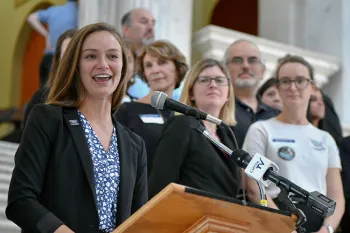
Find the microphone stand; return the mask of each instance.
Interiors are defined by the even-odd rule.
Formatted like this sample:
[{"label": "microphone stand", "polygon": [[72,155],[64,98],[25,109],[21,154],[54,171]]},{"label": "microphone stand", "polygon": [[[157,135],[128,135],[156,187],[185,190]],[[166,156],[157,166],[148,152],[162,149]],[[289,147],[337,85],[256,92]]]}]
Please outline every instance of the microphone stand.
[{"label": "microphone stand", "polygon": [[[299,233],[305,233],[305,228],[301,226],[307,221],[305,214],[300,210],[301,209],[296,208],[292,201],[289,199],[287,190],[290,191],[284,186],[279,186],[281,190],[280,194],[278,195],[278,199],[284,204],[287,206],[287,210],[296,215],[298,219],[296,223],[296,231]],[[210,142],[230,156],[231,156],[232,152],[233,151],[220,142],[209,133],[206,129],[206,128],[199,124],[196,128],[197,131],[205,136]],[[266,198],[267,200],[266,195],[264,187],[257,180],[257,183],[259,187],[260,193],[261,205],[266,207]]]},{"label": "microphone stand", "polygon": [[295,207],[295,206],[288,196],[288,193],[286,189],[285,188],[281,188],[281,191],[278,196],[278,200],[282,202],[282,203],[286,205],[288,211],[296,215],[298,219],[295,226],[296,226],[296,231],[299,233],[305,233],[306,231],[307,230],[303,227],[301,226],[304,225],[306,223],[307,219],[303,211]]},{"label": "microphone stand", "polygon": [[[265,207],[267,207],[267,198],[265,190],[265,188],[260,182],[256,181],[259,189],[260,197],[260,204]],[[235,147],[235,148],[239,149],[239,144],[238,146],[237,140],[234,133],[233,132],[230,126],[226,124],[226,123],[222,121],[221,124],[223,126],[228,130],[233,140]],[[243,185],[242,191],[243,193],[243,198],[244,204],[245,206],[247,202],[246,199],[246,193],[244,183]]]},{"label": "microphone stand", "polygon": [[[205,127],[200,124],[196,127],[196,130],[202,134],[213,144],[224,152],[229,156],[231,156],[232,152],[232,150],[230,149],[215,138],[207,131]],[[259,189],[260,197],[260,204],[265,207],[267,207],[267,199],[265,191],[265,189],[261,183],[257,181],[256,181],[258,185]],[[243,200],[244,205],[246,205],[246,201],[244,197],[244,202]]]}]

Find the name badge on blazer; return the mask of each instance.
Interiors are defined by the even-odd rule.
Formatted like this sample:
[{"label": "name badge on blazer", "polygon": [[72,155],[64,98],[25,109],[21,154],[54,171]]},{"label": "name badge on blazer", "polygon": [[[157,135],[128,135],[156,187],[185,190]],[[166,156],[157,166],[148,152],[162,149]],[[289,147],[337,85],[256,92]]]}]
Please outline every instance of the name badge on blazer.
[{"label": "name badge on blazer", "polygon": [[75,126],[75,125],[79,125],[79,121],[75,119],[73,120],[69,120],[70,125]]},{"label": "name badge on blazer", "polygon": [[140,115],[139,115],[141,120],[145,123],[164,124],[164,121],[161,115],[157,114],[142,114]]}]

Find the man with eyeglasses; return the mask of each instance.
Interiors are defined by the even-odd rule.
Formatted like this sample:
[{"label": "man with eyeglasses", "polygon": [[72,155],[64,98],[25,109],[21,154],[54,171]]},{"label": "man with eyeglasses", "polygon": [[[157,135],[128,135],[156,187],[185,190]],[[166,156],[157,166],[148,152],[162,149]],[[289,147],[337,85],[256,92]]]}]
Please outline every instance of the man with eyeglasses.
[{"label": "man with eyeglasses", "polygon": [[261,53],[257,46],[253,42],[246,40],[237,40],[229,46],[225,52],[224,61],[231,79],[234,87],[235,99],[236,104],[235,109],[237,124],[234,130],[239,147],[242,147],[246,134],[250,125],[259,120],[265,120],[274,117],[279,114],[280,111],[269,106],[263,103],[260,99],[256,97],[256,92],[259,85],[263,78],[265,67],[261,59]]}]

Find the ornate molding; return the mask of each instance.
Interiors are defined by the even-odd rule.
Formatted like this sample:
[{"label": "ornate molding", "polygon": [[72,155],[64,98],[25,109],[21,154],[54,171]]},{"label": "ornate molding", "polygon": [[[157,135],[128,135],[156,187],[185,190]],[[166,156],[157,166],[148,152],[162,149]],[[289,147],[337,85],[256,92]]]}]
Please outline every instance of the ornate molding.
[{"label": "ornate molding", "polygon": [[334,57],[314,52],[288,45],[265,39],[213,25],[209,25],[201,29],[195,33],[192,43],[193,48],[202,55],[203,58],[213,58],[218,60],[222,60],[226,49],[231,43],[238,39],[245,39],[253,41],[260,48],[266,67],[265,78],[271,77],[275,69],[277,63],[277,59],[287,54],[296,54],[302,56],[311,63],[315,70],[315,78],[317,86],[321,87],[328,83],[331,77],[340,70],[340,60]]}]

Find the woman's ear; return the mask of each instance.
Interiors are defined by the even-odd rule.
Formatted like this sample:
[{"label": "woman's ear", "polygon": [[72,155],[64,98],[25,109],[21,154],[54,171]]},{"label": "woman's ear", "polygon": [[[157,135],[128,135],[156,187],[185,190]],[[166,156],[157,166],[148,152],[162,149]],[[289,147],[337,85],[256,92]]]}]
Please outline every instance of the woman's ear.
[{"label": "woman's ear", "polygon": [[190,88],[189,91],[189,96],[191,101],[195,101],[193,93],[193,88]]}]

